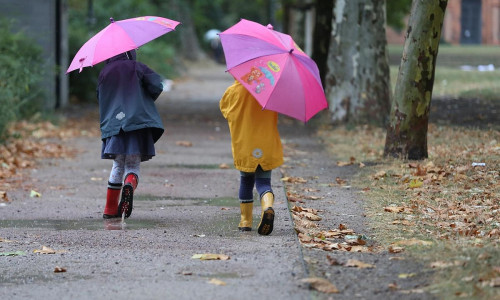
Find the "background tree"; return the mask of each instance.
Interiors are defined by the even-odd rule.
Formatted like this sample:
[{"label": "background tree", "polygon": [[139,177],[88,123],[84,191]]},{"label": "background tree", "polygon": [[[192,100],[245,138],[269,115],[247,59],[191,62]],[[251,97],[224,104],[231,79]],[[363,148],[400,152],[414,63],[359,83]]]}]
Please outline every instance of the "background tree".
[{"label": "background tree", "polygon": [[387,44],[385,32],[385,0],[335,0],[333,8],[332,27],[328,57],[325,91],[334,122],[384,124],[388,115],[390,106],[390,75],[388,63]]},{"label": "background tree", "polygon": [[[331,1],[315,0],[315,11],[316,17],[314,30],[312,59],[317,63],[324,86],[327,70],[327,64],[328,54],[332,24],[332,12],[335,1]],[[386,0],[386,19],[387,26],[390,26],[397,30],[405,28],[404,19],[409,13],[411,8],[411,0]]]},{"label": "background tree", "polygon": [[405,25],[404,20],[410,12],[412,0],[386,0],[386,12],[387,10],[386,19],[387,25],[397,30],[401,30],[405,28],[406,24]]},{"label": "background tree", "polygon": [[428,157],[427,146],[427,136],[428,122],[438,49],[445,12],[448,0],[430,1],[414,0],[412,6],[401,63],[396,84],[387,133],[384,154],[389,156],[420,160]]},{"label": "background tree", "polygon": [[332,25],[332,17],[333,7],[334,1],[326,1],[316,0],[315,6],[316,16],[313,38],[313,52],[311,58],[317,63],[323,85],[325,85],[325,79],[327,71],[327,65],[328,53],[330,42],[330,37]]}]

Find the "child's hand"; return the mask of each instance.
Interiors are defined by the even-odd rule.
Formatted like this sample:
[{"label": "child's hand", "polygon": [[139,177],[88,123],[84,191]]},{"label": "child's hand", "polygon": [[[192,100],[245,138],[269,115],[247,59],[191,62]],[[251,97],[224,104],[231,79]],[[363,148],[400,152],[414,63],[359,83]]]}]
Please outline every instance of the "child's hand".
[{"label": "child's hand", "polygon": [[172,89],[173,81],[168,79],[164,79],[162,82],[163,92],[167,92],[171,90]]}]

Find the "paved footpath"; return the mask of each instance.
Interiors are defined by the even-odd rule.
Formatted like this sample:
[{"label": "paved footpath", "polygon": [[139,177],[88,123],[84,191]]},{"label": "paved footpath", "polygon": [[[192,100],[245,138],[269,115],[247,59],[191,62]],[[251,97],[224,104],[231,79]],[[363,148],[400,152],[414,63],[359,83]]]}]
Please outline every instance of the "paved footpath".
[{"label": "paved footpath", "polygon": [[[327,278],[340,289],[340,294],[334,294],[334,299],[396,299],[402,296],[387,287],[397,279],[397,274],[416,272],[415,280],[406,283],[405,289],[417,288],[425,276],[415,265],[396,261],[390,264],[387,255],[362,256],[368,262],[382,262],[377,270],[359,270],[328,266],[325,251],[305,249],[300,245],[293,224],[281,176],[305,177],[317,189],[317,195],[327,200],[313,204],[323,209],[325,227],[334,228],[341,223],[348,223],[357,233],[367,233],[361,202],[351,190],[327,187],[336,177],[349,175],[354,170],[337,168],[314,137],[312,129],[306,125],[284,119],[280,128],[288,158],[285,167],[273,172],[276,217],[274,232],[269,236],[259,236],[256,231],[242,233],[237,230],[239,215],[238,191],[240,174],[232,166],[229,130],[218,109],[218,100],[233,80],[221,65],[203,69],[191,69],[188,78],[176,81],[173,90],[162,95],[157,104],[164,118],[166,133],[157,144],[157,156],[150,161],[142,164],[140,182],[136,193],[132,215],[124,223],[102,220],[102,213],[111,161],[100,160],[100,141],[98,137],[79,137],[66,140],[65,144],[80,150],[75,158],[44,160],[27,174],[25,187],[9,192],[10,204],[0,207],[0,252],[25,251],[25,256],[0,256],[0,299],[290,299],[327,299],[331,296],[318,293],[299,283],[300,279],[315,276]],[[206,253],[229,255],[229,260],[196,260],[192,255]],[[33,253],[44,246],[54,249],[56,254]],[[405,294],[406,299],[429,299],[428,295]],[[254,207],[254,229],[260,215],[260,204]],[[32,188],[43,194],[40,198],[29,197]],[[329,252],[341,262],[350,256]],[[54,272],[55,266],[67,269],[61,273]],[[223,163],[231,168],[220,168]]]}]

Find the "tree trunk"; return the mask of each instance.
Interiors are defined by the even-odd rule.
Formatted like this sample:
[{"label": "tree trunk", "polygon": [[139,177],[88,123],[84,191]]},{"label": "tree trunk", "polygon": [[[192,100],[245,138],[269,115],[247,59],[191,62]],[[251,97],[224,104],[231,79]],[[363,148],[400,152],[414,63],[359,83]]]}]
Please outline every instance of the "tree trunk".
[{"label": "tree trunk", "polygon": [[333,122],[356,123],[369,123],[379,125],[385,125],[390,108],[390,75],[388,63],[387,44],[385,33],[385,0],[335,0],[333,9],[332,28],[330,39],[330,47],[328,52],[327,73],[325,82],[326,94],[331,112]]},{"label": "tree trunk", "polygon": [[186,2],[182,0],[170,0],[171,8],[176,14],[181,21],[181,25],[177,29],[182,36],[180,40],[182,49],[182,56],[188,60],[193,61],[198,61],[202,57],[202,53],[195,30],[191,15],[190,6],[191,5],[189,1]]},{"label": "tree trunk", "polygon": [[428,157],[427,146],[427,136],[428,122],[434,79],[436,61],[444,16],[448,0],[428,1],[413,0],[412,8],[400,67],[396,84],[389,125],[387,131],[384,156],[400,157],[404,159],[420,160]]},{"label": "tree trunk", "polygon": [[316,16],[316,20],[314,28],[313,41],[313,49],[312,58],[318,66],[323,85],[325,87],[325,81],[327,70],[328,49],[329,49],[332,20],[333,1],[316,0],[315,8]]}]

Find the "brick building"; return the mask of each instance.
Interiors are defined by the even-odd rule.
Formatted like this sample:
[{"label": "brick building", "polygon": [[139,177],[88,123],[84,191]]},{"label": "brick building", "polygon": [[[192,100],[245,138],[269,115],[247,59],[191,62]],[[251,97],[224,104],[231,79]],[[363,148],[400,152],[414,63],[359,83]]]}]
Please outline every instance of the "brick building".
[{"label": "brick building", "polygon": [[[443,25],[442,38],[445,42],[452,44],[472,44],[495,45],[500,45],[500,0],[449,0],[446,11]],[[388,27],[387,32],[388,43],[393,44],[403,44],[405,31],[398,32]]]}]

